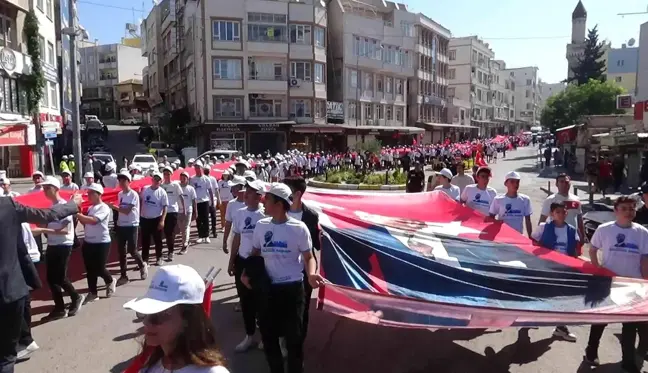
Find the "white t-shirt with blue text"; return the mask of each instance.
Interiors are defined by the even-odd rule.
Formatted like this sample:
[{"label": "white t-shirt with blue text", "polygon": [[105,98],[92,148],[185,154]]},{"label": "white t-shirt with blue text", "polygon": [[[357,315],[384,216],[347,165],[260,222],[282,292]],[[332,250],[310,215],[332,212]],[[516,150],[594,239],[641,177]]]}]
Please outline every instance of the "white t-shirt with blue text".
[{"label": "white t-shirt with blue text", "polygon": [[479,188],[477,184],[472,184],[465,187],[461,195],[461,200],[470,208],[477,211],[488,217],[490,205],[497,195],[497,192],[494,188],[487,186],[485,190]]},{"label": "white t-shirt with blue text", "polygon": [[525,217],[533,215],[532,214],[531,202],[528,196],[519,193],[514,199],[505,195],[499,195],[494,198],[489,210],[489,214],[495,215],[497,219],[502,221],[521,233],[524,233],[524,223]]},{"label": "white t-shirt with blue text", "polygon": [[84,227],[85,236],[84,241],[90,243],[107,243],[111,242],[111,238],[108,225],[111,214],[112,216],[111,209],[103,202],[89,208],[86,215],[98,219],[97,224],[86,224]]},{"label": "white t-shirt with blue text", "polygon": [[126,214],[119,212],[117,222],[117,226],[128,227],[135,226],[139,226],[139,217],[140,201],[138,193],[131,189],[127,192],[121,191],[118,194],[118,208],[132,207],[130,213]]},{"label": "white t-shirt with blue text", "polygon": [[164,207],[168,207],[169,203],[168,197],[166,192],[161,186],[154,189],[150,186],[144,188],[141,193],[142,206],[141,209],[141,215],[143,218],[152,219],[162,216]]},{"label": "white t-shirt with blue text", "polygon": [[261,256],[264,258],[266,270],[273,284],[296,282],[303,281],[303,274],[304,266],[302,258],[302,254],[312,250],[312,240],[308,229],[304,223],[293,218],[289,217],[287,221],[279,224],[272,222],[272,218],[265,218],[258,221],[253,234],[253,247],[261,250]]},{"label": "white t-shirt with blue text", "polygon": [[234,233],[240,235],[240,241],[238,253],[242,258],[248,258],[252,252],[254,247],[253,242],[253,235],[257,222],[261,219],[265,218],[264,209],[262,205],[261,205],[255,210],[251,210],[246,207],[239,209],[233,213],[232,230]]},{"label": "white t-shirt with blue text", "polygon": [[[47,234],[47,242],[49,246],[67,245],[71,246],[74,242],[74,234],[73,217],[69,216],[60,220],[48,223],[47,228],[52,229],[66,229],[67,231],[66,235],[52,234]],[[55,204],[64,204],[68,202],[61,200]]]},{"label": "white t-shirt with blue text", "polygon": [[602,252],[602,260],[601,265],[620,276],[635,278],[642,278],[640,266],[642,256],[648,254],[648,229],[637,223],[632,223],[632,226],[628,228],[622,228],[613,221],[602,224],[597,228],[591,240],[591,247]]}]

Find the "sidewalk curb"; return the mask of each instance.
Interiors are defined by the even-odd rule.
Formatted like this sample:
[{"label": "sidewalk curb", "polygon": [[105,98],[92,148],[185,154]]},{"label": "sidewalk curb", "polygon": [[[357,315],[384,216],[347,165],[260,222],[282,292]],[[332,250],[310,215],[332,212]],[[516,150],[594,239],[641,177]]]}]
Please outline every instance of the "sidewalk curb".
[{"label": "sidewalk curb", "polygon": [[360,184],[342,184],[332,183],[317,181],[311,179],[307,182],[309,186],[326,189],[349,190],[383,190],[388,191],[401,190],[405,190],[405,184],[395,185],[382,185]]}]

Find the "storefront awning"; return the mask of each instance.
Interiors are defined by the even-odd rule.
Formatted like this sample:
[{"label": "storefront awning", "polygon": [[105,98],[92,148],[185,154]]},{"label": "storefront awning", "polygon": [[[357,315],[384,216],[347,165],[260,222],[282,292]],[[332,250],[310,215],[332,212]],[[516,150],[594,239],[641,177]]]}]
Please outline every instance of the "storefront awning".
[{"label": "storefront awning", "polygon": [[296,125],[291,128],[291,131],[297,133],[320,133],[339,134],[344,132],[346,128],[342,125],[328,124],[299,124],[301,125]]},{"label": "storefront awning", "polygon": [[439,123],[421,122],[417,122],[417,125],[421,125],[427,127],[442,128],[446,128],[467,129],[476,129],[480,127],[469,125],[454,124],[446,123]]}]

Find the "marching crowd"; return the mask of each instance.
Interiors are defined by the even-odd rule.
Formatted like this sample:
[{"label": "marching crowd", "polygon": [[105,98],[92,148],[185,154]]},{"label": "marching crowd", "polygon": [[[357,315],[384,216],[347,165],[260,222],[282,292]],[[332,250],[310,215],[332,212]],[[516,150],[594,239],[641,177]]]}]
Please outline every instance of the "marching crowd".
[{"label": "marching crowd", "polygon": [[[33,176],[34,186],[28,193],[43,193],[54,208],[50,215],[16,219],[41,224],[35,228],[21,224],[21,241],[8,244],[23,246],[32,262],[45,261],[46,279],[56,307],[44,320],[53,320],[76,315],[86,303],[98,300],[98,278],[106,284],[105,297],[111,297],[119,286],[128,283],[127,254],[135,260],[139,277],[146,280],[151,263],[160,266],[145,296],[124,305],[144,316],[145,341],[157,350],[146,362],[146,372],[158,373],[180,369],[188,373],[226,373],[223,361],[213,338],[209,321],[199,308],[205,288],[202,278],[191,268],[180,265],[161,265],[189,252],[191,223],[195,220],[198,233],[197,243],[208,243],[219,235],[215,223],[220,219],[223,228],[222,248],[229,256],[228,273],[234,277],[244,328],[242,340],[235,348],[238,353],[256,347],[263,348],[271,373],[303,371],[303,345],[308,329],[310,299],[313,289],[323,285],[315,253],[321,246],[318,214],[301,200],[306,188],[305,177],[336,167],[363,166],[366,154],[307,154],[292,152],[239,159],[218,180],[210,175],[210,168],[221,159],[190,159],[186,164],[195,170],[194,177],[183,169],[178,182],[170,179],[179,165],[162,160],[155,170],[117,169],[116,164],[106,164],[100,179],[88,172],[81,187],[73,183],[69,170],[61,172],[62,180],[36,172]],[[488,166],[475,164],[472,175],[465,173],[467,153],[476,144],[447,145],[385,149],[383,154],[399,154],[394,160],[387,155],[374,165],[381,168],[404,167],[408,174],[408,191],[421,192],[424,186],[423,166],[430,165],[437,171],[428,182],[428,190],[437,190],[483,215],[487,221],[500,221],[545,247],[573,257],[580,257],[581,245],[586,241],[580,200],[570,192],[570,177],[565,174],[557,175],[556,182],[557,192],[544,201],[537,224],[533,224],[530,198],[519,192],[521,177],[516,171],[506,173],[503,194],[489,185],[493,173]],[[622,196],[614,204],[616,221],[600,225],[591,239],[589,253],[593,265],[604,267],[621,276],[640,278],[648,277],[648,230],[641,225],[648,223],[648,210],[645,206],[636,213],[636,199]],[[28,293],[17,303],[19,321],[13,330],[15,338],[0,344],[0,373],[13,372],[14,361],[28,358],[39,347],[31,336]],[[640,372],[638,358],[646,355],[648,328],[646,323],[624,323],[622,331],[622,368],[629,373]],[[85,236],[80,248],[86,270],[89,292],[87,296],[80,294],[67,277],[68,260],[77,243],[76,224],[83,224]],[[584,359],[590,365],[599,365],[598,345],[606,325],[592,325]],[[62,198],[59,191],[86,189],[91,207],[83,213]],[[113,239],[117,244],[121,277],[114,279],[106,268],[110,247]],[[553,336],[576,342],[576,336],[565,326],[557,326]],[[132,182],[145,175],[151,176],[151,183],[138,193],[130,187]],[[116,204],[102,201],[103,188],[119,188]],[[32,290],[41,287],[37,274],[26,275],[23,268],[25,282]],[[15,197],[8,180],[3,179],[1,196]],[[477,156],[487,157],[491,143],[480,143]],[[6,311],[0,304],[0,327],[7,326]],[[505,150],[523,143],[507,140],[500,147]],[[47,235],[47,251],[42,250],[41,235]],[[643,202],[648,202],[647,184],[642,189]],[[501,148],[493,144],[492,161]],[[14,198],[1,198],[0,203],[12,203]],[[65,307],[64,294],[70,297],[71,303]],[[639,349],[634,348],[637,334],[640,338]],[[141,238],[141,255],[137,248],[139,234]],[[0,297],[5,295],[0,281]],[[154,257],[150,254],[151,243],[154,247]],[[181,246],[176,250],[176,238]],[[113,233],[109,223],[114,222]]]}]

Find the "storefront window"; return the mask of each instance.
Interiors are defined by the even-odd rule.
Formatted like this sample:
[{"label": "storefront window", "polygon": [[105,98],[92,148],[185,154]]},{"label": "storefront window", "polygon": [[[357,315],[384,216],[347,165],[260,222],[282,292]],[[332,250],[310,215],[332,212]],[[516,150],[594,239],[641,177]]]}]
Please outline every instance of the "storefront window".
[{"label": "storefront window", "polygon": [[0,76],[0,112],[22,114],[26,114],[26,92],[21,85],[16,79]]},{"label": "storefront window", "polygon": [[212,132],[210,135],[210,145],[212,150],[237,150],[243,152],[245,149],[245,134],[241,132],[231,134],[218,132]]}]

